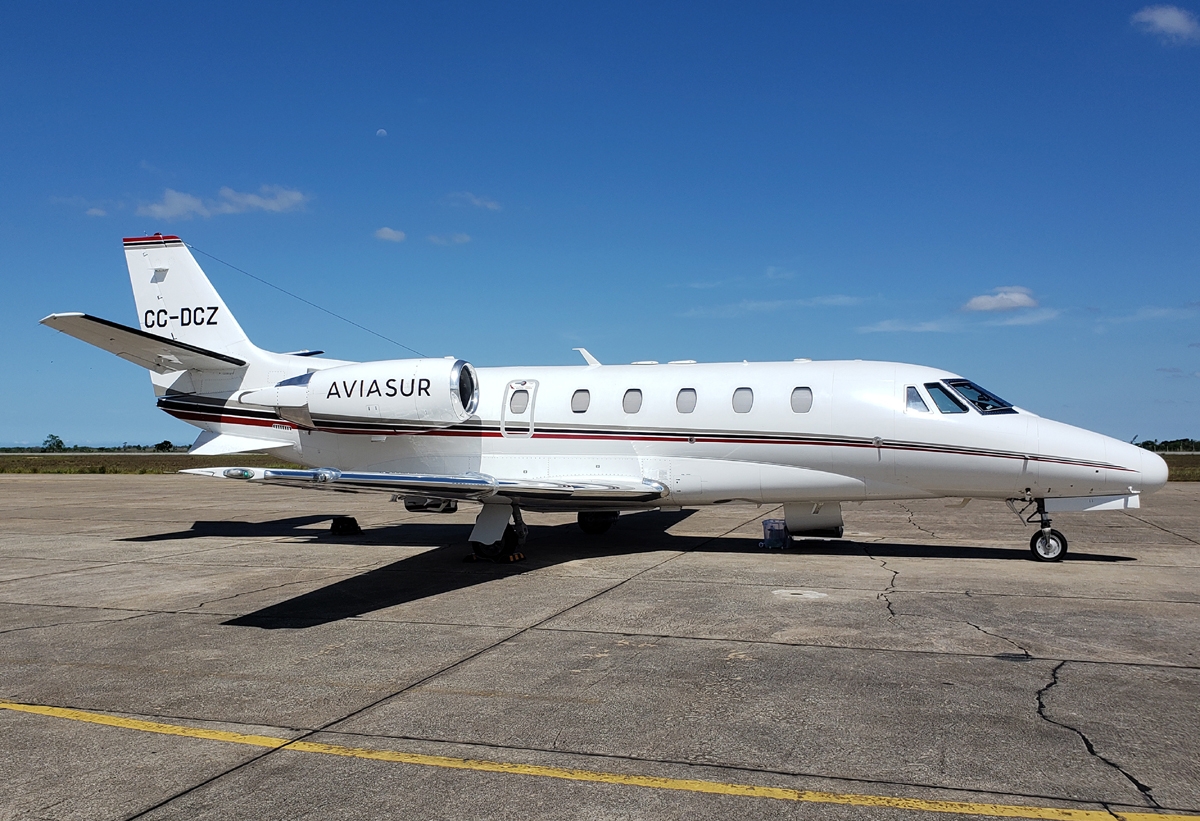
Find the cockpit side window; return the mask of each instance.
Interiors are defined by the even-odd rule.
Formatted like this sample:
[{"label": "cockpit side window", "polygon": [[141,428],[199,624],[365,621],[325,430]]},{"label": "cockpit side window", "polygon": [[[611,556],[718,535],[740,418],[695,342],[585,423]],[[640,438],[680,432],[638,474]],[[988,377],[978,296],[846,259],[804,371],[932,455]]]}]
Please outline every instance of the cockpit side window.
[{"label": "cockpit side window", "polygon": [[917,388],[914,386],[907,386],[906,391],[906,406],[907,410],[928,413],[929,409]]},{"label": "cockpit side window", "polygon": [[940,412],[949,414],[966,413],[968,408],[950,393],[947,387],[937,382],[925,383],[925,387]]},{"label": "cockpit side window", "polygon": [[950,379],[945,382],[982,414],[1000,414],[1017,412],[1010,403],[1002,399],[972,382],[965,379]]}]

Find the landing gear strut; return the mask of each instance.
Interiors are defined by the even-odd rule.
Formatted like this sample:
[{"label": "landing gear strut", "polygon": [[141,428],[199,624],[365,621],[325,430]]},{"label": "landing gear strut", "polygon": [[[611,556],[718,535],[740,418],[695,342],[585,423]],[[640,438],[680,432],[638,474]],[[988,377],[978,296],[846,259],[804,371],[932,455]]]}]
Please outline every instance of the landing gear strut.
[{"label": "landing gear strut", "polygon": [[1054,562],[1061,561],[1067,553],[1068,545],[1066,537],[1059,531],[1051,528],[1051,519],[1046,510],[1044,499],[1036,499],[1036,512],[1032,514],[1025,520],[1032,523],[1036,517],[1040,526],[1039,530],[1034,533],[1030,541],[1030,549],[1035,561]]}]

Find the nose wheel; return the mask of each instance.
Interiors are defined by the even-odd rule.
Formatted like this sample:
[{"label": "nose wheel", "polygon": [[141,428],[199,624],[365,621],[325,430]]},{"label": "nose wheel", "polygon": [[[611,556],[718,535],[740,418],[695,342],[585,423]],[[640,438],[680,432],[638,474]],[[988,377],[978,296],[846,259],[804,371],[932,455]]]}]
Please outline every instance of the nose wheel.
[{"label": "nose wheel", "polygon": [[1033,556],[1036,560],[1046,562],[1054,562],[1061,561],[1066,554],[1068,546],[1066,538],[1059,530],[1049,529],[1036,531],[1030,541],[1030,549]]}]

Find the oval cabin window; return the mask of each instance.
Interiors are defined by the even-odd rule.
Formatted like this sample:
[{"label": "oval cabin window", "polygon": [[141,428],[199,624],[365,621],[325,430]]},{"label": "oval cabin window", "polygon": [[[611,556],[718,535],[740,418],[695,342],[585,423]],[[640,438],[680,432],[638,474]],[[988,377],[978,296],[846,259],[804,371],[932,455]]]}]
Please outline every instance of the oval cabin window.
[{"label": "oval cabin window", "polygon": [[752,389],[745,387],[735,389],[732,402],[734,411],[738,413],[747,413],[752,409],[754,399]]},{"label": "oval cabin window", "polygon": [[582,389],[574,392],[571,399],[571,410],[575,413],[583,413],[587,411],[590,403],[590,394],[588,390]]},{"label": "oval cabin window", "polygon": [[624,395],[622,405],[625,413],[632,414],[639,412],[642,402],[642,392],[638,389],[628,389]]},{"label": "oval cabin window", "polygon": [[692,413],[696,407],[697,397],[696,389],[685,388],[680,390],[677,395],[676,403],[678,412],[683,413]]},{"label": "oval cabin window", "polygon": [[796,413],[805,413],[809,412],[812,406],[813,396],[811,388],[807,387],[797,387],[792,391],[791,398],[791,409]]},{"label": "oval cabin window", "polygon": [[510,410],[513,414],[523,414],[528,409],[529,401],[529,392],[523,389],[515,391],[511,394],[509,406]]}]

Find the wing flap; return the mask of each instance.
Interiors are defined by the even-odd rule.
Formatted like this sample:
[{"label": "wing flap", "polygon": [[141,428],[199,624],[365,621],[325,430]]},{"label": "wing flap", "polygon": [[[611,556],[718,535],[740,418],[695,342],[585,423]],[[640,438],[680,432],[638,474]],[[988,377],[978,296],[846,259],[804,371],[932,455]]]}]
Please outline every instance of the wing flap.
[{"label": "wing flap", "polygon": [[328,468],[298,470],[230,467],[216,467],[185,470],[181,473],[350,492],[384,492],[430,498],[479,501],[497,496],[509,498],[518,503],[547,504],[595,504],[644,503],[663,498],[668,492],[664,485],[650,480],[580,480],[536,481],[503,479],[477,473],[453,475],[432,475],[344,471]]},{"label": "wing flap", "polygon": [[244,360],[159,336],[134,328],[81,313],[61,313],[48,316],[41,320],[42,324],[85,342],[147,369],[161,374],[186,370],[227,371],[246,366]]}]

